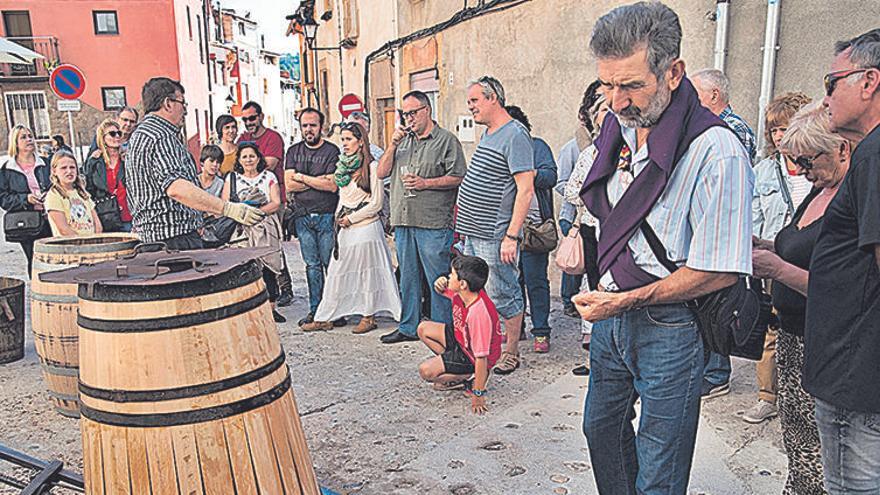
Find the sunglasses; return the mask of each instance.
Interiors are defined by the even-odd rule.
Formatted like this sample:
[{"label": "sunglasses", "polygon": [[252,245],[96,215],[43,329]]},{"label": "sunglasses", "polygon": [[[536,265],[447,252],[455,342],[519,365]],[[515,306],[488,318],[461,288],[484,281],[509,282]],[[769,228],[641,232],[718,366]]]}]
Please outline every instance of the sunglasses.
[{"label": "sunglasses", "polygon": [[256,121],[259,117],[259,114],[255,115],[243,117],[242,116],[242,120],[246,122],[252,122]]},{"label": "sunglasses", "polygon": [[340,130],[347,130],[353,133],[358,139],[362,138],[360,127],[357,123],[347,122],[340,125]]},{"label": "sunglasses", "polygon": [[114,131],[108,131],[106,134],[111,137],[116,138],[118,138],[122,136],[122,132],[120,131],[112,130]]},{"label": "sunglasses", "polygon": [[837,82],[853,75],[866,72],[871,69],[855,69],[853,70],[845,70],[833,72],[826,74],[823,79],[824,87],[827,96],[830,97],[835,90]]},{"label": "sunglasses", "polygon": [[811,157],[801,156],[795,158],[790,156],[788,158],[799,167],[805,170],[811,170],[814,166],[814,161],[826,152],[822,151]]}]

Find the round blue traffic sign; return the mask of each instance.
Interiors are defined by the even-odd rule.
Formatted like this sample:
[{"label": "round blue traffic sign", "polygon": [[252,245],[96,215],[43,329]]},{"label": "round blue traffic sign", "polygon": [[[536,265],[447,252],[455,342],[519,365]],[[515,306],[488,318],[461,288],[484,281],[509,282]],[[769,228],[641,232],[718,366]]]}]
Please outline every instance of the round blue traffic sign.
[{"label": "round blue traffic sign", "polygon": [[53,91],[59,98],[71,100],[78,99],[84,92],[86,83],[84,75],[80,69],[70,64],[63,64],[54,69],[50,75],[50,86]]}]

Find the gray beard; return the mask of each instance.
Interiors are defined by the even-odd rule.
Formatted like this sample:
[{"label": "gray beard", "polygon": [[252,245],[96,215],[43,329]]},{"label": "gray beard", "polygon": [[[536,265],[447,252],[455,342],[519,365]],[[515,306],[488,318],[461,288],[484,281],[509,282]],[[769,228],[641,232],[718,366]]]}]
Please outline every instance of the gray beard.
[{"label": "gray beard", "polygon": [[627,112],[618,114],[621,125],[630,128],[649,128],[655,126],[659,121],[663,113],[669,104],[671,97],[671,91],[667,86],[663,85],[658,90],[644,111],[636,107],[629,107]]}]

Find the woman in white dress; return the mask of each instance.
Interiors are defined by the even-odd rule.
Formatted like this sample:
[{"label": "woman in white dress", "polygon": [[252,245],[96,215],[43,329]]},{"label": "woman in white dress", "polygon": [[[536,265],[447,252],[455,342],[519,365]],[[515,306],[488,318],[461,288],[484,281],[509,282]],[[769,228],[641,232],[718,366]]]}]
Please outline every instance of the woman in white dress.
[{"label": "woman in white dress", "polygon": [[371,156],[368,137],[364,128],[359,124],[351,122],[342,125],[340,137],[342,150],[334,177],[339,193],[339,201],[335,216],[337,235],[333,258],[329,265],[321,302],[316,311],[314,322],[302,325],[304,331],[329,330],[333,328],[333,321],[341,317],[352,315],[364,316],[352,333],[363,334],[376,328],[375,315],[387,315],[399,321],[401,309],[401,303],[382,224],[379,217],[384,199],[382,182],[377,173],[377,164]]}]

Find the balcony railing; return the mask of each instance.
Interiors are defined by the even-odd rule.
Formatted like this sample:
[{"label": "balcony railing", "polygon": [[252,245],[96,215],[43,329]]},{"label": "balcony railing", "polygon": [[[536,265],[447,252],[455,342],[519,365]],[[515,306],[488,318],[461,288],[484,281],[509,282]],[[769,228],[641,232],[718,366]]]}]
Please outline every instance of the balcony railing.
[{"label": "balcony railing", "polygon": [[53,68],[60,64],[60,55],[58,45],[58,40],[52,36],[36,36],[34,37],[10,37],[5,39],[16,43],[40,54],[45,58],[37,59],[31,64],[16,64],[6,63],[0,64],[0,79],[22,79],[43,78],[47,77]]}]

